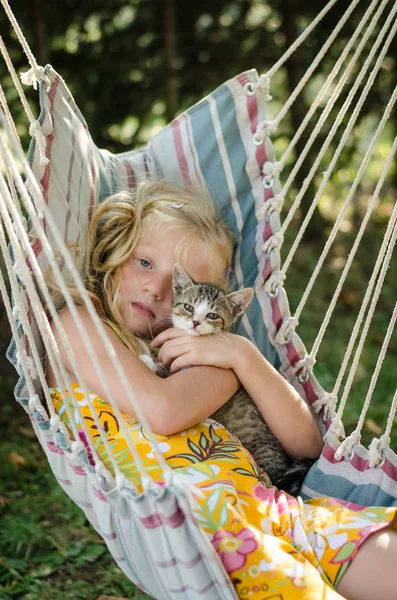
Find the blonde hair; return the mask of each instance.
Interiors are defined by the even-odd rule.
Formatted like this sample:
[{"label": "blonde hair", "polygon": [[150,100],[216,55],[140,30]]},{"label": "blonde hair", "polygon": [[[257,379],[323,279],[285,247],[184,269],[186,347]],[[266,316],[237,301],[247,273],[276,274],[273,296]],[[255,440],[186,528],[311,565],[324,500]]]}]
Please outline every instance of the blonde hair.
[{"label": "blonde hair", "polygon": [[[122,316],[119,305],[119,268],[130,256],[143,233],[155,234],[160,229],[179,229],[186,232],[177,248],[179,260],[183,261],[192,239],[200,243],[208,262],[210,280],[222,287],[227,287],[227,271],[232,259],[234,240],[231,230],[220,218],[209,195],[200,190],[190,187],[179,188],[162,181],[144,181],[137,188],[135,193],[121,192],[109,197],[98,206],[89,225],[83,275],[85,286],[101,319],[117,331],[131,349],[137,354],[144,352],[147,346],[144,341],[138,338],[128,327]],[[59,290],[52,288],[52,295],[58,310],[65,306],[65,302]],[[75,286],[68,286],[77,305],[84,304]]]}]

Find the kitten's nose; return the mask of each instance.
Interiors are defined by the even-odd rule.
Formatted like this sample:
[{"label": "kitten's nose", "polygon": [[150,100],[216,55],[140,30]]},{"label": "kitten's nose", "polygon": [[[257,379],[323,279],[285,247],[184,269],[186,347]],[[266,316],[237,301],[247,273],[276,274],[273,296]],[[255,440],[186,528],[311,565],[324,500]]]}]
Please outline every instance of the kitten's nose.
[{"label": "kitten's nose", "polygon": [[201,322],[196,320],[193,320],[193,324],[195,329],[197,326],[201,324]]}]

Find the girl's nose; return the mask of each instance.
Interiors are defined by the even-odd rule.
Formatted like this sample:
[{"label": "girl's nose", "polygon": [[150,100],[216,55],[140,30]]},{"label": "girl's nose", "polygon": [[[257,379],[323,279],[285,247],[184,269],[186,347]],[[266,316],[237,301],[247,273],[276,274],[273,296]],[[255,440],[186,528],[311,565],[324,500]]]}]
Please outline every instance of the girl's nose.
[{"label": "girl's nose", "polygon": [[171,290],[172,274],[153,273],[150,277],[145,283],[144,288],[149,294],[155,297],[158,301],[162,301],[166,298],[168,294],[171,294]]}]

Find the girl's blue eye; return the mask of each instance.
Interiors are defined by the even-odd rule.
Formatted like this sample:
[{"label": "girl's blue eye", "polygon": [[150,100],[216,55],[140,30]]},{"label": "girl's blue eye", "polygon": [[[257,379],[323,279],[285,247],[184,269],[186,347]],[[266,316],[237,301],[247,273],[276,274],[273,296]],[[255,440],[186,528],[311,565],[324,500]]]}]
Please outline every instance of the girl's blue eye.
[{"label": "girl's blue eye", "polygon": [[141,266],[145,267],[146,268],[150,267],[150,262],[145,259],[140,259],[140,262]]}]

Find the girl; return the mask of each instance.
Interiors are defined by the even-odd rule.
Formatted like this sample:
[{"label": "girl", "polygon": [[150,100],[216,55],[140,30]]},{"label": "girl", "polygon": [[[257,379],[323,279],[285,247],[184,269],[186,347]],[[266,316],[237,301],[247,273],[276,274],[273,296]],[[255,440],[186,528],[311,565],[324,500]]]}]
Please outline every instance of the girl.
[{"label": "girl", "polygon": [[[234,335],[193,337],[168,326],[172,300],[172,268],[176,261],[198,282],[210,281],[219,285],[226,285],[225,275],[231,262],[233,242],[229,229],[218,217],[210,200],[196,191],[176,188],[160,181],[140,184],[135,199],[124,193],[114,195],[97,208],[89,228],[84,274],[87,289],[151,429],[173,441],[164,452],[169,465],[181,469],[180,460],[186,460],[187,451],[175,455],[175,445],[190,440],[195,447],[206,436],[222,451],[222,444],[233,449],[226,463],[206,456],[206,463],[218,476],[203,486],[204,493],[216,485],[229,512],[226,522],[214,529],[213,521],[203,525],[234,583],[240,597],[261,598],[339,598],[337,591],[348,599],[394,598],[397,581],[393,563],[397,558],[397,536],[393,529],[395,509],[350,507],[345,503],[327,499],[319,499],[304,503],[272,488],[241,446],[225,432],[214,431],[208,424],[197,425],[226,402],[242,384],[256,403],[264,418],[289,454],[317,458],[321,450],[322,440],[310,409],[293,388],[281,377],[247,339]],[[54,291],[62,324],[87,386],[100,398],[107,396],[97,379],[91,359],[81,343],[81,334],[59,294]],[[80,315],[98,356],[99,365],[129,425],[135,417],[116,372],[109,362],[89,314],[81,306]],[[150,343],[159,350],[159,358],[170,368],[172,376],[160,379],[137,357],[146,351]],[[49,363],[47,381],[52,389],[55,407],[60,413],[64,399],[57,388],[53,370]],[[52,326],[70,381],[76,382],[76,377],[56,327]],[[177,433],[188,428],[190,437]],[[76,304],[83,304],[74,289]]]}]

